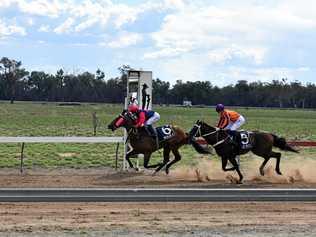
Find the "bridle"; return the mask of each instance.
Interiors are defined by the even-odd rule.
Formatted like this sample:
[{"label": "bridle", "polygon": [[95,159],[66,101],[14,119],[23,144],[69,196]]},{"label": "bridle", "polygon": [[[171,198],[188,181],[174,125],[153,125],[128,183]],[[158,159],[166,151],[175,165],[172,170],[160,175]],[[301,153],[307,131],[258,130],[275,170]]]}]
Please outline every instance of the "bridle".
[{"label": "bridle", "polygon": [[[131,122],[137,119],[134,115],[127,111],[123,111],[119,116],[119,117],[125,119],[123,120]],[[127,137],[125,141],[125,145],[127,143],[131,135],[132,134],[133,134],[137,135],[138,131],[136,130],[138,129],[133,126],[123,126],[127,131]]]},{"label": "bridle", "polygon": [[215,127],[215,131],[210,132],[208,133],[202,134],[201,127],[202,126],[198,124],[194,124],[194,127],[197,127],[197,130],[194,135],[195,138],[196,134],[200,134],[201,137],[205,138],[211,135],[216,134],[216,143],[212,145],[213,144],[211,144],[214,148],[223,143],[230,137],[228,136],[227,135],[224,139],[220,140],[219,139],[219,131],[221,131],[221,129],[217,127]]}]

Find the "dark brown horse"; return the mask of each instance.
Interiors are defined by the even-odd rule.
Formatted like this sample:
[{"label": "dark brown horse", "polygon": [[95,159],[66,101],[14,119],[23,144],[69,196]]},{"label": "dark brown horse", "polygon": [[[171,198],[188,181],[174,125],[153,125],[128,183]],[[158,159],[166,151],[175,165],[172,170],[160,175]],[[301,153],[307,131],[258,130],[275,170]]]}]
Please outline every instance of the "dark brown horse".
[{"label": "dark brown horse", "polygon": [[[168,139],[161,142],[157,145],[157,141],[151,136],[148,133],[144,128],[135,128],[134,123],[135,119],[132,114],[127,111],[124,111],[108,125],[108,128],[114,131],[121,126],[127,130],[128,136],[128,140],[132,148],[126,155],[126,159],[128,162],[130,167],[133,168],[133,164],[130,160],[130,158],[138,154],[144,154],[144,168],[156,168],[155,173],[162,169],[166,165],[166,173],[169,174],[169,169],[172,165],[181,160],[181,156],[179,152],[180,147],[186,144],[192,144],[196,151],[202,154],[209,154],[210,152],[194,141],[190,141],[188,134],[184,130],[179,127],[175,126],[169,126],[172,130],[174,135]],[[152,153],[156,151],[161,148],[163,148],[163,162],[153,165],[149,165],[149,161]],[[170,152],[174,153],[174,158],[170,163]],[[117,126],[117,122],[120,118],[124,122]]]},{"label": "dark brown horse", "polygon": [[[225,171],[229,171],[236,170],[239,176],[239,183],[242,183],[243,176],[240,171],[239,167],[239,163],[236,159],[237,156],[244,154],[251,151],[256,155],[264,158],[263,162],[259,169],[261,175],[264,175],[264,167],[271,157],[276,158],[276,165],[275,170],[277,174],[282,175],[280,169],[280,165],[281,153],[272,151],[272,148],[275,147],[285,151],[289,151],[298,153],[299,152],[290,146],[289,146],[285,139],[270,133],[256,131],[248,132],[247,140],[247,144],[248,148],[242,149],[236,148],[236,144],[232,142],[231,137],[226,130],[220,129],[216,127],[211,126],[202,121],[197,121],[196,123],[190,132],[190,137],[203,137],[207,142],[209,144],[215,148],[217,154],[221,157],[222,161],[222,169]],[[228,159],[233,166],[232,168],[226,168]],[[240,133],[236,131],[236,136],[240,136]]]}]

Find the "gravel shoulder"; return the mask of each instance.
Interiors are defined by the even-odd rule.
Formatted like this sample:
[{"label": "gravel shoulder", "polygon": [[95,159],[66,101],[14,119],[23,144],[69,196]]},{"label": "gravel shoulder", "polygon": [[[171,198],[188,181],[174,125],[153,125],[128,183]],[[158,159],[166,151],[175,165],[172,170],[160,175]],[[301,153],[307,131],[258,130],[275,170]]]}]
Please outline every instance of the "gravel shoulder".
[{"label": "gravel shoulder", "polygon": [[300,203],[286,202],[282,203],[260,202],[252,202],[248,203],[110,203],[18,203],[14,204],[0,203],[0,236],[7,236],[40,236],[141,236],[234,236],[241,237],[254,235],[259,236],[315,236],[316,230],[316,203]]}]

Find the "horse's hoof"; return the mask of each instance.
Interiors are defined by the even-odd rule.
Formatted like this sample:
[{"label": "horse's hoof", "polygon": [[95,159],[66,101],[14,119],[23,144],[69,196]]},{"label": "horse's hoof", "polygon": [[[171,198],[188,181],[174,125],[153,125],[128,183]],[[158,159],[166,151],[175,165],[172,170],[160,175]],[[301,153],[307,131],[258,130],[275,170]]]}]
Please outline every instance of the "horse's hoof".
[{"label": "horse's hoof", "polygon": [[235,177],[231,175],[227,175],[226,178],[226,179],[230,181],[230,183],[235,184],[239,182]]},{"label": "horse's hoof", "polygon": [[261,170],[260,171],[261,176],[264,176],[264,172],[265,171]]},{"label": "horse's hoof", "polygon": [[166,169],[165,171],[168,176],[169,173],[169,169]]},{"label": "horse's hoof", "polygon": [[282,175],[281,171],[276,170],[276,172],[278,175]]}]

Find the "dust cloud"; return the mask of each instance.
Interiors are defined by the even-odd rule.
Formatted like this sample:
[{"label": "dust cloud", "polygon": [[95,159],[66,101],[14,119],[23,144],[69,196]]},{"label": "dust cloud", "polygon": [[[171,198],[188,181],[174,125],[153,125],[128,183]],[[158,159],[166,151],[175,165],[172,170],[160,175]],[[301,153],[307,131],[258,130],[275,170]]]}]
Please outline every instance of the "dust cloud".
[{"label": "dust cloud", "polygon": [[[305,183],[309,184],[316,183],[316,159],[300,154],[298,155],[291,155],[289,160],[285,155],[281,159],[280,168],[283,175],[278,175],[275,171],[275,159],[271,158],[264,169],[265,175],[261,176],[259,172],[259,168],[264,159],[253,155],[241,156],[241,171],[244,176],[244,181],[252,183],[269,183],[274,184]],[[230,171],[226,172],[222,171],[220,157],[214,157],[210,158],[201,158],[195,166],[180,166],[171,172],[172,177],[190,180],[194,180],[198,182],[219,181],[224,181],[228,183],[236,183],[238,176],[235,171]],[[227,166],[231,166],[229,162]]]}]

